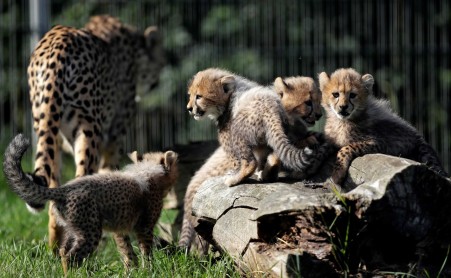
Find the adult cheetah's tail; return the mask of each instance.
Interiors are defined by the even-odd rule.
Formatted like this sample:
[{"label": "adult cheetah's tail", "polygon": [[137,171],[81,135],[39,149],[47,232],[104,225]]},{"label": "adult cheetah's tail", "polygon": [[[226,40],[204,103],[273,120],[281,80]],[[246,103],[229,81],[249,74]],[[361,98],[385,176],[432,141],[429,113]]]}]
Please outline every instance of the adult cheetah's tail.
[{"label": "adult cheetah's tail", "polygon": [[48,190],[46,182],[38,176],[24,172],[21,166],[21,160],[23,156],[30,144],[29,140],[22,134],[18,134],[10,143],[5,151],[3,165],[3,171],[8,183],[13,191],[22,199],[27,203],[28,209],[32,212],[36,212],[42,210],[45,206],[45,204],[48,199],[45,197]]}]

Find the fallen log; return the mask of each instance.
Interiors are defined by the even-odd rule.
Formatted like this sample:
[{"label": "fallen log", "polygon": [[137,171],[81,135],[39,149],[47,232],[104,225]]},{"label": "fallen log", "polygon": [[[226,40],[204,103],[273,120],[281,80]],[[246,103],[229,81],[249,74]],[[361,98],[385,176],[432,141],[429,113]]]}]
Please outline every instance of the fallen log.
[{"label": "fallen log", "polygon": [[238,265],[248,273],[264,273],[271,276],[296,277],[338,277],[344,274],[374,274],[402,272],[407,273],[416,272],[419,276],[451,273],[447,259],[451,238],[451,182],[428,169],[425,165],[406,159],[378,154],[373,154],[354,159],[347,180],[342,188],[337,188],[328,181],[331,166],[328,162],[316,177],[309,181],[298,182],[287,180],[275,183],[263,183],[251,182],[233,187],[224,186],[224,176],[205,181],[193,200],[193,212],[200,220],[195,230],[214,246],[235,258]]}]

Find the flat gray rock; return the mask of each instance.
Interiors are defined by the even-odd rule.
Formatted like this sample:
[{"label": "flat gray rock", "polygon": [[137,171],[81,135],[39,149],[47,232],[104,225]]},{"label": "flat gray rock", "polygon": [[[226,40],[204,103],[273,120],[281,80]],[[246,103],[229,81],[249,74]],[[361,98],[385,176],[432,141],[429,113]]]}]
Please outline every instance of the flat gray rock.
[{"label": "flat gray rock", "polygon": [[[199,218],[199,223],[208,223],[208,225],[197,225],[196,230],[219,249],[235,257],[241,268],[261,271],[276,276],[289,277],[301,273],[303,277],[332,277],[342,274],[344,265],[348,265],[351,273],[368,272],[385,269],[392,270],[394,265],[397,271],[408,270],[409,264],[425,264],[434,274],[434,269],[439,269],[446,255],[446,248],[451,242],[451,182],[429,170],[426,166],[411,160],[379,154],[372,154],[354,159],[344,185],[341,189],[328,182],[331,166],[328,162],[311,181],[290,181],[271,183],[261,183],[253,182],[230,187],[224,185],[224,177],[209,179],[200,188],[193,201],[193,214]],[[438,253],[443,254],[436,259]]]}]

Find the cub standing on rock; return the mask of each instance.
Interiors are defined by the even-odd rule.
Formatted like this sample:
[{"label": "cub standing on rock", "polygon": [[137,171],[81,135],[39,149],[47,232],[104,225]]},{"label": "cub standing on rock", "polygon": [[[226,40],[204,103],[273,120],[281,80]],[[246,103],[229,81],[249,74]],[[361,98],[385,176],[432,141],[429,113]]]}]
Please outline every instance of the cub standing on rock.
[{"label": "cub standing on rock", "polygon": [[60,249],[64,273],[67,273],[67,263],[79,265],[84,258],[91,254],[97,247],[102,234],[102,228],[114,232],[115,241],[122,256],[126,267],[137,263],[137,258],[133,250],[128,233],[135,232],[139,243],[139,247],[144,257],[149,258],[153,241],[153,229],[160,215],[163,205],[163,198],[173,186],[178,175],[177,164],[177,153],[170,151],[163,153],[148,153],[140,156],[135,152],[129,155],[134,163],[127,166],[121,171],[114,171],[80,177],[68,182],[64,186],[56,188],[49,188],[34,182],[34,175],[24,173],[21,167],[21,158],[29,146],[29,142],[23,135],[19,134],[11,142],[5,152],[3,167],[6,179],[14,192],[26,202],[43,205],[51,199],[54,203],[53,210],[58,222],[65,227]]},{"label": "cub standing on rock", "polygon": [[[280,96],[284,109],[286,110],[289,121],[291,137],[293,137],[293,141],[306,146],[318,144],[316,136],[318,135],[308,131],[307,126],[311,126],[322,116],[321,105],[321,93],[312,78],[299,76],[285,78],[277,77],[274,83],[274,91]],[[192,215],[192,204],[194,196],[202,183],[209,178],[226,175],[227,173],[235,168],[234,160],[229,157],[222,147],[219,147],[209,158],[195,174],[188,184],[184,200],[184,213],[179,246],[183,247],[189,250],[195,238],[195,232],[194,227],[197,221],[196,217]],[[208,243],[199,238],[199,243],[204,255],[208,250]],[[265,173],[262,177],[265,178]]]},{"label": "cub standing on rock", "polygon": [[310,148],[299,149],[291,144],[286,134],[287,116],[279,97],[269,88],[261,86],[240,76],[231,73],[227,71],[215,68],[211,68],[199,72],[195,75],[189,87],[189,94],[190,98],[187,107],[188,111],[198,120],[208,117],[215,121],[219,130],[219,142],[226,152],[239,166],[238,172],[225,180],[225,185],[232,186],[238,184],[253,174],[257,168],[258,162],[253,151],[260,147],[271,147],[285,166],[293,170],[300,171],[306,170],[310,165],[315,153]]},{"label": "cub standing on rock", "polygon": [[376,99],[372,94],[372,89],[374,82],[372,75],[366,74],[362,76],[352,68],[342,69],[337,70],[329,77],[327,73],[323,72],[319,74],[319,83],[322,94],[322,104],[327,114],[325,129],[326,140],[339,149],[333,170],[332,177],[333,182],[340,185],[344,182],[349,166],[354,158],[372,153],[380,153],[407,158],[423,163],[442,176],[448,176],[441,163],[436,152],[412,126],[392,111],[387,100]]}]

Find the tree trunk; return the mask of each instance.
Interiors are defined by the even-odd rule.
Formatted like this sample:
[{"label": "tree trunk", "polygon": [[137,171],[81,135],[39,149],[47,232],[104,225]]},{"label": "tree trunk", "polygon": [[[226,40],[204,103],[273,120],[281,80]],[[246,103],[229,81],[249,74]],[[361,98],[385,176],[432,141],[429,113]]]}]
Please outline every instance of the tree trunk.
[{"label": "tree trunk", "polygon": [[451,240],[451,182],[429,170],[426,166],[407,159],[378,154],[374,154],[357,158],[353,161],[343,188],[337,188],[327,181],[332,163],[326,163],[321,172],[310,181],[298,182],[288,181],[273,183],[261,183],[251,182],[233,187],[224,186],[224,177],[214,178],[206,181],[195,196],[193,203],[193,213],[200,219],[196,229],[199,234],[219,249],[233,256],[241,268],[251,273],[265,273],[273,276],[294,277],[331,277],[357,273],[372,275],[378,273],[413,272],[421,277],[426,275],[451,274],[447,261],[447,254]]}]

